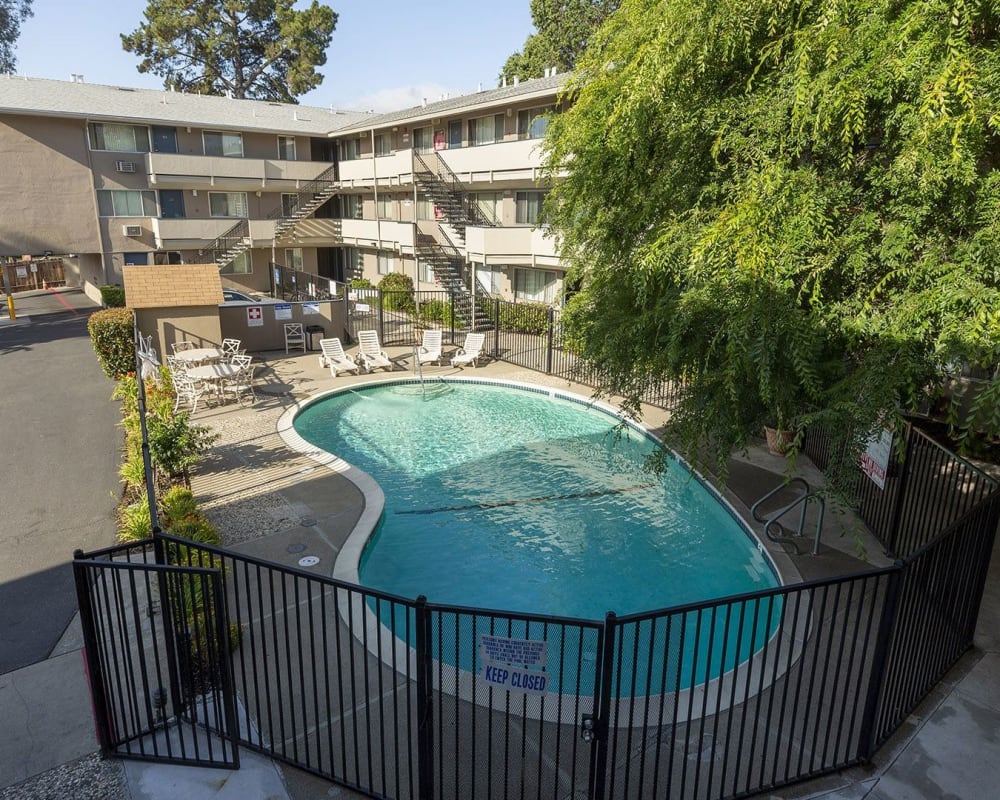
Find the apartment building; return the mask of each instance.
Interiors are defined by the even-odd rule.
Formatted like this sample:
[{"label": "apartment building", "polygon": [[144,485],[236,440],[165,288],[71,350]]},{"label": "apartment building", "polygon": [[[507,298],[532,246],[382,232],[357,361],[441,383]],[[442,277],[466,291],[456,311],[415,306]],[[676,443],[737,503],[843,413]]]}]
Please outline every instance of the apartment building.
[{"label": "apartment building", "polygon": [[419,289],[447,288],[468,294],[485,293],[526,301],[557,303],[562,297],[563,270],[554,240],[537,222],[542,199],[540,138],[555,107],[563,75],[553,75],[380,115],[286,104],[14,76],[0,76],[0,147],[5,167],[0,173],[0,256],[61,254],[70,280],[119,284],[123,265],[218,262],[224,284],[257,292],[270,290],[274,263],[337,282],[365,276],[375,285],[387,272],[405,272]]}]

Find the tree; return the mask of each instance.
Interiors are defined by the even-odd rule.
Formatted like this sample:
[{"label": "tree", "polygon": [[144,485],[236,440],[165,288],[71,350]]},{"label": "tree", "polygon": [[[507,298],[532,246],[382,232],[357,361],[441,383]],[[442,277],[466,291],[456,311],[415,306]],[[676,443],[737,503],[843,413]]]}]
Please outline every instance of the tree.
[{"label": "tree", "polygon": [[306,9],[294,10],[294,0],[206,0],[192,4],[186,0],[149,0],[143,23],[130,34],[121,36],[123,48],[142,57],[138,70],[163,77],[166,86],[177,90],[210,94],[230,94],[234,97],[289,102],[319,85],[324,77],[314,69],[327,61],[325,53],[338,18],[336,13],[316,0]]},{"label": "tree", "polygon": [[20,33],[20,23],[32,15],[31,0],[0,0],[0,74],[11,74],[15,71],[16,59],[14,53],[15,45]]},{"label": "tree", "polygon": [[[686,394],[666,433],[686,456],[721,466],[731,451],[759,436],[761,423],[779,418],[796,423],[825,422],[855,454],[869,435],[915,405],[950,363],[1000,364],[1000,104],[1000,18],[988,2],[941,6],[932,0],[751,0],[747,2],[626,0],[589,44],[565,93],[574,104],[550,123],[545,146],[549,178],[565,172],[546,202],[546,216],[563,237],[564,254],[584,286],[570,303],[570,328],[586,360],[608,377],[604,390],[624,395],[633,414],[649,381],[685,381]],[[984,388],[961,423],[963,431],[1000,432],[1000,382]]]},{"label": "tree", "polygon": [[537,32],[529,36],[522,50],[511,55],[503,67],[502,76],[526,79],[542,77],[548,68],[556,67],[565,72],[573,69],[577,59],[584,50],[591,35],[618,6],[621,0],[531,0],[530,6],[533,22]]}]

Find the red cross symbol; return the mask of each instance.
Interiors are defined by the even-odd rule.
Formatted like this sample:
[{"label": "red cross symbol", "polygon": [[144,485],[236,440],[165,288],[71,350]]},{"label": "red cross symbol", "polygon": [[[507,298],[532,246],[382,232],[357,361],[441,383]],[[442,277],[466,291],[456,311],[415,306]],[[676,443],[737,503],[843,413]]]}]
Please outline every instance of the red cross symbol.
[{"label": "red cross symbol", "polygon": [[247,307],[247,316],[248,320],[258,320],[262,319],[262,307]]}]

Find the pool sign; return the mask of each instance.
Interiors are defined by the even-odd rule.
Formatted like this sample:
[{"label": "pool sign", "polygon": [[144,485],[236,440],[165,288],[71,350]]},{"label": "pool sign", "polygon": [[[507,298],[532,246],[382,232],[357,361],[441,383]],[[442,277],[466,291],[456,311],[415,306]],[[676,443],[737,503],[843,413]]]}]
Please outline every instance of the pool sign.
[{"label": "pool sign", "polygon": [[868,442],[866,450],[861,456],[860,463],[863,472],[870,477],[879,488],[884,490],[886,477],[892,448],[892,433],[883,429],[877,437],[872,437]]},{"label": "pool sign", "polygon": [[291,304],[274,304],[273,308],[274,310],[274,315],[276,320],[288,319],[288,320],[292,319],[292,309]]},{"label": "pool sign", "polygon": [[529,694],[542,695],[546,693],[548,676],[545,670],[547,654],[546,642],[505,638],[482,634],[480,638],[480,653],[482,666],[481,677],[489,685],[498,689]]},{"label": "pool sign", "polygon": [[247,322],[247,327],[263,327],[263,315],[261,306],[250,306],[246,308]]}]

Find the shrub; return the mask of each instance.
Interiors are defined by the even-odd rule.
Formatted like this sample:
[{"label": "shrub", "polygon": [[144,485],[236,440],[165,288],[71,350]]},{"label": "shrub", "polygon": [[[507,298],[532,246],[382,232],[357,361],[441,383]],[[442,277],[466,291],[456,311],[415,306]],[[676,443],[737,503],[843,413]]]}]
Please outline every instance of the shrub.
[{"label": "shrub", "polygon": [[419,321],[425,323],[440,323],[446,325],[450,325],[452,312],[450,302],[445,300],[437,299],[431,299],[421,304],[419,312]]},{"label": "shrub", "polygon": [[365,278],[353,278],[349,283],[349,287],[355,289],[371,289],[375,288],[369,279]]},{"label": "shrub", "polygon": [[401,273],[389,273],[383,277],[377,288],[383,293],[383,307],[388,310],[412,313],[415,309],[413,283],[411,278]]},{"label": "shrub", "polygon": [[99,288],[101,295],[103,305],[107,308],[119,308],[125,306],[125,290],[119,285],[104,285]]},{"label": "shrub", "polygon": [[119,541],[124,542],[138,541],[149,538],[152,534],[147,496],[143,495],[136,502],[120,507],[118,515],[118,528],[117,533]]},{"label": "shrub", "polygon": [[153,464],[174,482],[182,482],[185,486],[189,485],[189,470],[197,462],[201,452],[208,448],[219,436],[207,427],[192,425],[186,412],[164,418],[156,415],[149,415],[147,419],[147,430],[150,454]]},{"label": "shrub", "polygon": [[499,322],[501,329],[538,335],[545,334],[548,329],[549,309],[547,305],[539,303],[500,303]]},{"label": "shrub", "polygon": [[111,308],[92,313],[88,321],[88,330],[95,352],[103,370],[108,377],[117,379],[135,370],[135,345],[132,313],[124,308]]}]

